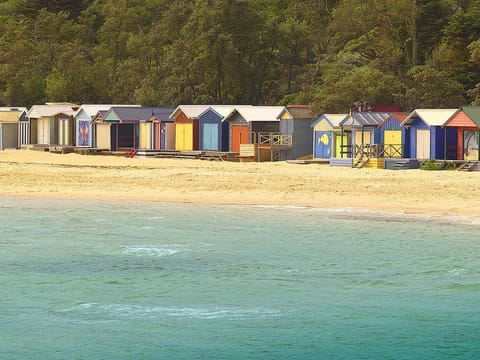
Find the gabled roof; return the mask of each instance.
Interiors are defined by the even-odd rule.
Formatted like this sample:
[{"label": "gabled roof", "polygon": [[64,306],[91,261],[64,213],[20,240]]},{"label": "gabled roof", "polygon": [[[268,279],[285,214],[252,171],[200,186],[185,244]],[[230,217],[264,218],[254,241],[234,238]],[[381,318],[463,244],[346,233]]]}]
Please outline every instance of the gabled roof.
[{"label": "gabled roof", "polygon": [[214,111],[219,117],[223,119],[229,115],[237,108],[248,107],[252,107],[252,105],[211,105],[201,113],[198,117],[202,116],[209,111]]},{"label": "gabled roof", "polygon": [[141,107],[141,105],[125,105],[103,104],[83,104],[85,105],[81,105],[79,109],[75,112],[74,116],[76,117],[82,110],[85,114],[93,119],[97,114],[100,111],[107,111],[112,107]]},{"label": "gabled roof", "polygon": [[343,120],[341,121],[340,126],[348,125],[357,126],[377,126],[384,121],[389,118],[391,113],[383,112],[353,112]]},{"label": "gabled roof", "polygon": [[[111,107],[109,111],[103,116],[103,120],[109,122],[134,122],[147,121],[153,116],[161,120],[168,120],[173,108],[147,107],[130,107],[121,106],[117,107]],[[113,119],[105,120],[110,117]]]},{"label": "gabled roof", "polygon": [[445,124],[449,119],[459,111],[459,109],[417,109],[412,112],[402,121],[401,126],[404,126],[412,123],[418,116],[423,122],[429,126],[441,126]]},{"label": "gabled roof", "polygon": [[467,116],[479,127],[480,127],[480,106],[465,106],[467,107],[462,107],[462,109]]},{"label": "gabled roof", "polygon": [[63,114],[67,115],[72,116],[74,115],[78,107],[77,105],[67,104],[54,104],[48,105],[33,105],[27,113],[27,118],[31,118],[52,117],[58,114]]},{"label": "gabled roof", "polygon": [[398,121],[398,123],[402,123],[402,121],[410,114],[408,113],[396,112],[394,113],[390,113],[390,115],[384,120],[380,123],[379,123],[378,127],[380,127],[385,124],[385,123],[391,119]]},{"label": "gabled roof", "polygon": [[315,117],[315,114],[314,114],[311,106],[309,105],[288,105],[290,106],[286,106],[286,111],[291,115],[293,119],[312,119],[312,121]]},{"label": "gabled roof", "polygon": [[212,107],[209,105],[180,105],[169,115],[172,119],[176,118],[180,112],[182,112],[189,118],[198,118],[201,113],[202,113],[210,107]]},{"label": "gabled roof", "polygon": [[11,107],[0,107],[0,122],[17,122],[22,119],[25,116],[27,109],[22,107],[21,108]]},{"label": "gabled roof", "polygon": [[325,120],[329,123],[331,127],[336,127],[340,126],[340,123],[349,115],[347,114],[323,114],[314,120],[310,126],[313,128],[317,125],[320,121]]},{"label": "gabled roof", "polygon": [[230,118],[234,113],[239,113],[247,122],[264,121],[280,121],[280,114],[286,109],[282,106],[248,106],[244,107],[237,107],[228,115],[227,115],[226,119]]}]

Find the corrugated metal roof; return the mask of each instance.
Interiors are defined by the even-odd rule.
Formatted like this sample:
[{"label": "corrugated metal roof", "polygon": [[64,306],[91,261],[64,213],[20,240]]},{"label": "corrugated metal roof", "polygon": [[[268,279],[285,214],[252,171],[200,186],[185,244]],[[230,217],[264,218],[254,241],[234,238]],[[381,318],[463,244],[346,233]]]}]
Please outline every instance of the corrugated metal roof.
[{"label": "corrugated metal roof", "polygon": [[409,114],[410,113],[405,113],[397,112],[395,113],[390,113],[389,117],[382,121],[378,126],[379,127],[383,126],[385,123],[391,119],[393,119],[399,122],[400,124]]},{"label": "corrugated metal roof", "polygon": [[[160,120],[169,120],[170,115],[174,109],[172,108],[150,107],[127,107],[121,106],[119,107],[111,107],[108,113],[114,113],[118,118],[120,122],[130,122],[147,121],[150,117],[154,116]],[[108,116],[107,114],[104,118]]]},{"label": "corrugated metal roof", "polygon": [[280,116],[285,108],[282,106],[250,106],[248,107],[236,107],[235,109],[228,117],[232,115],[234,112],[238,112],[247,122],[262,121],[280,121]]},{"label": "corrugated metal roof", "polygon": [[469,118],[479,127],[480,127],[480,107],[478,106],[465,106],[467,107],[463,107],[462,109]]},{"label": "corrugated metal roof", "polygon": [[418,117],[426,124],[429,126],[441,126],[445,124],[449,119],[459,111],[459,109],[417,109],[412,112],[402,121],[401,125],[403,126],[411,123]]},{"label": "corrugated metal roof", "polygon": [[77,110],[73,109],[77,107],[77,106],[72,107],[72,105],[33,105],[27,113],[27,118],[31,118],[52,117],[58,114],[62,114],[69,115],[73,116]]},{"label": "corrugated metal roof", "polygon": [[389,118],[391,113],[381,112],[352,112],[351,116],[347,116],[344,120],[342,120],[340,124],[341,126],[345,125],[358,126],[377,126],[385,120]]},{"label": "corrugated metal roof", "polygon": [[96,116],[99,111],[107,111],[112,107],[141,107],[141,105],[137,105],[107,104],[84,104],[76,111],[74,115],[75,117],[83,110],[87,116],[91,117],[92,118]]}]

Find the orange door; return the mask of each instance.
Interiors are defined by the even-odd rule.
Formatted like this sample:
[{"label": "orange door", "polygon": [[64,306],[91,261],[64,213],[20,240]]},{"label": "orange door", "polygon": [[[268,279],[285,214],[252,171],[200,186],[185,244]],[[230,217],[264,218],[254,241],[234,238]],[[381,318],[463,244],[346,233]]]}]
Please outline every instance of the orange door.
[{"label": "orange door", "polygon": [[153,148],[157,150],[160,149],[160,138],[161,134],[160,129],[160,123],[154,123],[154,146]]},{"label": "orange door", "polygon": [[240,150],[240,144],[250,143],[249,142],[249,136],[248,138],[249,126],[247,125],[232,125],[232,147],[231,151],[234,152],[239,152]]}]

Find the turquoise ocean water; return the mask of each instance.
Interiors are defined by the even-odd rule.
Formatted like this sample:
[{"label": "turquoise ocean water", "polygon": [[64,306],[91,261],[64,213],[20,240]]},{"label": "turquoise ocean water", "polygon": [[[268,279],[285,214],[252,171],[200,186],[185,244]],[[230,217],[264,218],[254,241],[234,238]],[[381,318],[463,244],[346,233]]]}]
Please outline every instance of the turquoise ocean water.
[{"label": "turquoise ocean water", "polygon": [[128,202],[53,200],[21,198],[0,198],[0,359],[370,359],[478,359],[480,355],[480,226],[469,224],[443,224],[436,219],[377,218],[350,211],[332,211],[304,208],[221,206]]}]

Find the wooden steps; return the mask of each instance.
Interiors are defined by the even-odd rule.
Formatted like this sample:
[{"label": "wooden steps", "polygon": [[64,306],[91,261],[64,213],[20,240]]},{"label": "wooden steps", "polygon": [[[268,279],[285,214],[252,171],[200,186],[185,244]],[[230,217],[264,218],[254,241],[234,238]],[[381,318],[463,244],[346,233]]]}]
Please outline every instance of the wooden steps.
[{"label": "wooden steps", "polygon": [[352,167],[355,168],[362,168],[369,162],[370,158],[368,157],[361,157],[357,159],[356,159]]},{"label": "wooden steps", "polygon": [[457,170],[460,171],[464,171],[469,172],[474,170],[477,164],[477,161],[468,161],[459,166],[461,167],[459,167]]}]

